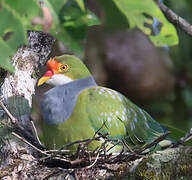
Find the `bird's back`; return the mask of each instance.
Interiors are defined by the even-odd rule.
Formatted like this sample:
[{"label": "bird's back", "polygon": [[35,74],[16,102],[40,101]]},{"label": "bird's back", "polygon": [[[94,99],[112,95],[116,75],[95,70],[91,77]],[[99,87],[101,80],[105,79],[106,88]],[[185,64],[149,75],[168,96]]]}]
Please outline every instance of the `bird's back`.
[{"label": "bird's back", "polygon": [[110,137],[114,139],[122,139],[126,141],[130,145],[138,145],[147,143],[151,142],[156,138],[163,134],[164,130],[159,123],[153,120],[151,116],[146,112],[131,102],[131,101],[121,94],[113,90],[106,88],[97,86],[99,87],[93,87],[88,89],[88,94],[87,105],[86,110],[94,130],[100,134],[109,133]]}]

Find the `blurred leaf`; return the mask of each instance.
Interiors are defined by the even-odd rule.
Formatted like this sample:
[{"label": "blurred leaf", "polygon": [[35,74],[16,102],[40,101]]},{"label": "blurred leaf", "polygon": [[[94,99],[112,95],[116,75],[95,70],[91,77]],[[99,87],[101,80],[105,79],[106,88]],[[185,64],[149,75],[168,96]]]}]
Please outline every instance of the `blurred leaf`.
[{"label": "blurred leaf", "polygon": [[[53,35],[61,41],[71,50],[75,52],[79,55],[81,56],[83,53],[83,41],[84,41],[87,34],[87,32],[88,26],[92,26],[100,23],[100,22],[96,15],[90,11],[86,9],[82,10],[84,6],[84,2],[82,1],[69,0],[64,2],[57,5],[56,4],[53,0],[47,0],[46,3],[47,7],[49,7],[52,13],[54,20],[53,19],[54,24],[51,30],[52,35]],[[82,5],[83,2],[83,7]]]},{"label": "blurred leaf", "polygon": [[60,15],[61,17],[61,21],[63,26],[73,39],[79,40],[83,40],[84,39],[87,32],[87,26],[88,26],[86,21],[86,17],[87,13],[81,10],[80,8],[75,1],[69,1],[63,6],[62,11]]},{"label": "blurred leaf", "polygon": [[183,97],[186,104],[188,108],[192,109],[192,92],[190,88],[185,88],[182,92]]},{"label": "blurred leaf", "polygon": [[50,3],[49,7],[51,4],[52,8],[53,10],[54,8],[55,13],[59,14],[60,11],[63,6],[67,1],[68,0],[48,0],[46,1]]},{"label": "blurred leaf", "polygon": [[[70,33],[66,30],[66,27],[64,27],[63,22],[63,8],[66,7],[66,4],[70,4],[72,1],[67,0],[65,1],[59,1],[58,4],[56,3],[52,0],[46,0],[45,3],[46,5],[50,10],[52,14],[53,18],[53,22],[54,24],[52,26],[51,31],[50,31],[53,36],[58,39],[62,42],[63,42],[66,47],[70,50],[75,52],[76,53],[80,55],[83,53],[83,48],[76,39],[72,37]],[[66,10],[70,12],[70,7],[71,6],[68,6],[69,9]],[[73,9],[70,14],[69,12],[70,15],[73,14]]]},{"label": "blurred leaf", "polygon": [[85,11],[84,1],[82,0],[75,0],[76,2],[79,6],[82,11]]},{"label": "blurred leaf", "polygon": [[0,40],[0,52],[1,56],[0,61],[0,66],[4,69],[9,71],[13,73],[14,69],[11,63],[10,62],[10,55],[14,53],[13,49],[12,49],[8,46],[7,45],[4,41]]},{"label": "blurred leaf", "polygon": [[27,1],[25,0],[8,0],[4,1],[4,2],[9,9],[10,10],[11,10],[14,15],[15,16],[19,15],[19,19],[20,18],[22,19],[22,23],[26,25],[31,27],[31,22],[33,17],[34,18],[36,16],[40,16],[42,11],[41,10],[40,5],[39,7],[38,1],[34,0]]},{"label": "blurred leaf", "polygon": [[101,23],[97,16],[92,12],[88,10],[87,11],[86,17],[87,23],[87,25],[90,26],[97,25],[101,24]]},{"label": "blurred leaf", "polygon": [[87,10],[83,12],[80,9],[76,4],[71,4],[71,3],[65,5],[62,10],[62,16],[61,14],[63,25],[66,30],[71,36],[73,39],[80,40],[84,40],[86,36],[88,27],[89,26],[100,24],[100,22],[95,14],[90,11]]},{"label": "blurred leaf", "polygon": [[59,13],[61,9],[62,8],[65,1],[61,1],[63,2],[62,4],[59,0],[60,3],[57,3],[52,0],[45,0],[44,2],[46,7],[49,8],[50,11],[53,19],[52,29],[59,25],[60,21],[59,20]]},{"label": "blurred leaf", "polygon": [[129,24],[126,17],[118,8],[115,3],[111,0],[101,0],[99,1],[104,8],[106,15],[106,26],[109,30],[113,29],[117,30],[122,29],[129,28]]},{"label": "blurred leaf", "polygon": [[1,55],[0,62],[0,66],[5,69],[11,72],[13,72],[13,68],[10,62],[10,56],[12,56],[19,46],[24,44],[27,42],[26,37],[26,31],[24,27],[23,26],[22,21],[17,14],[10,10],[10,8],[5,5],[3,0],[1,6],[2,4],[2,6],[0,10],[0,50]]},{"label": "blurred leaf", "polygon": [[160,124],[163,125],[167,130],[171,132],[172,133],[168,136],[170,137],[174,139],[174,140],[178,140],[182,137],[185,136],[186,132],[182,130],[172,126],[168,124],[162,123]]},{"label": "blurred leaf", "polygon": [[[177,141],[178,140],[181,138],[186,136],[187,132],[186,132],[182,130],[166,124],[163,124],[163,126],[164,126],[172,133],[168,136],[171,138]],[[192,145],[192,139],[191,139],[184,144],[186,145]]]},{"label": "blurred leaf", "polygon": [[[119,12],[115,14],[119,14],[118,19],[120,16],[120,20],[124,22],[126,28],[128,26],[125,22],[125,17],[129,23],[129,28],[134,28],[136,27],[143,31],[144,33],[148,35],[150,39],[154,42],[155,45],[160,46],[170,45],[174,45],[178,44],[178,38],[177,33],[174,26],[170,23],[168,21],[164,16],[159,7],[155,4],[153,0],[133,0],[135,1],[129,0],[100,0],[101,2],[104,6],[106,10],[106,13],[111,13],[107,15],[108,20],[110,16],[115,16],[111,15],[115,13],[116,12],[107,9],[110,8],[109,4],[114,3],[117,7],[120,12]],[[153,18],[155,17],[161,24],[160,33],[157,35],[152,35],[152,29],[151,27],[153,23]],[[117,18],[115,19],[109,19],[113,20],[109,23],[114,23],[113,27],[115,27],[116,22],[118,27],[119,23]]]},{"label": "blurred leaf", "polygon": [[190,0],[185,0],[188,5],[189,8],[192,9],[192,1]]},{"label": "blurred leaf", "polygon": [[83,52],[83,46],[82,46],[79,44],[78,43],[76,40],[71,37],[65,29],[58,26],[58,27],[55,28],[51,30],[51,34],[53,35],[62,42],[64,43],[64,45],[68,47],[68,48],[76,53],[81,56]]}]

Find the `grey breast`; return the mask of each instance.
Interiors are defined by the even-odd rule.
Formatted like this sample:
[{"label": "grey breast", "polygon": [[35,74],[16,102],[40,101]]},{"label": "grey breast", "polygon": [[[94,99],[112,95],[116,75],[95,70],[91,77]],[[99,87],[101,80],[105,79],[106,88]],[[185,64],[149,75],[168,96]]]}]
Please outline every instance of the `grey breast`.
[{"label": "grey breast", "polygon": [[94,86],[96,86],[96,84],[92,76],[89,77],[80,79],[79,79],[66,84],[57,86],[46,92],[41,99],[40,103],[41,107],[41,109],[44,119],[47,124],[57,124],[62,123],[70,117],[75,107],[77,99],[81,91],[87,88]]}]

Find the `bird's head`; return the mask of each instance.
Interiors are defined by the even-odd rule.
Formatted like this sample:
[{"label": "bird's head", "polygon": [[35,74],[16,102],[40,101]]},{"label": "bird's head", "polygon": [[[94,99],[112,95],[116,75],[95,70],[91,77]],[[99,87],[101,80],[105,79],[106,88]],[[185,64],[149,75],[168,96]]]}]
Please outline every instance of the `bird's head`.
[{"label": "bird's head", "polygon": [[39,86],[46,82],[46,83],[54,86],[59,85],[65,84],[74,80],[75,80],[87,77],[91,75],[89,71],[82,61],[74,56],[70,55],[64,55],[62,56],[55,57],[52,59],[48,60],[47,65],[47,72],[40,78],[38,82],[38,86]]}]

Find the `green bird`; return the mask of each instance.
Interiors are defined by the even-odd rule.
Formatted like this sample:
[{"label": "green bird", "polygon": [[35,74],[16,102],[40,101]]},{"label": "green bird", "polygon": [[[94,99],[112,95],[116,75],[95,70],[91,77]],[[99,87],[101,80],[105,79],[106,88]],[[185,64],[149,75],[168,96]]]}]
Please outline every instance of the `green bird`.
[{"label": "green bird", "polygon": [[[94,79],[89,71],[82,61],[74,56],[70,55],[62,55],[64,56],[55,57],[47,62],[47,71],[42,78],[39,79],[38,86],[39,86],[46,82],[54,87],[45,93],[42,97],[40,102],[41,106],[41,110],[44,118],[42,132],[43,130],[43,142],[46,147],[50,149],[55,148],[60,148],[64,145],[76,141],[92,138],[96,136],[100,136],[104,134],[108,134],[107,138],[112,140],[109,145],[110,149],[116,142],[124,142],[131,146],[141,145],[141,146],[151,142],[155,139],[164,134],[165,132],[164,128],[158,123],[146,112],[137,106],[120,93],[114,90],[97,85]],[[104,140],[101,137],[101,141],[92,141],[88,147],[91,151],[101,145]],[[122,150],[122,145],[118,145],[113,147],[111,151],[116,152]],[[72,145],[71,149],[76,149],[78,145]]]}]

